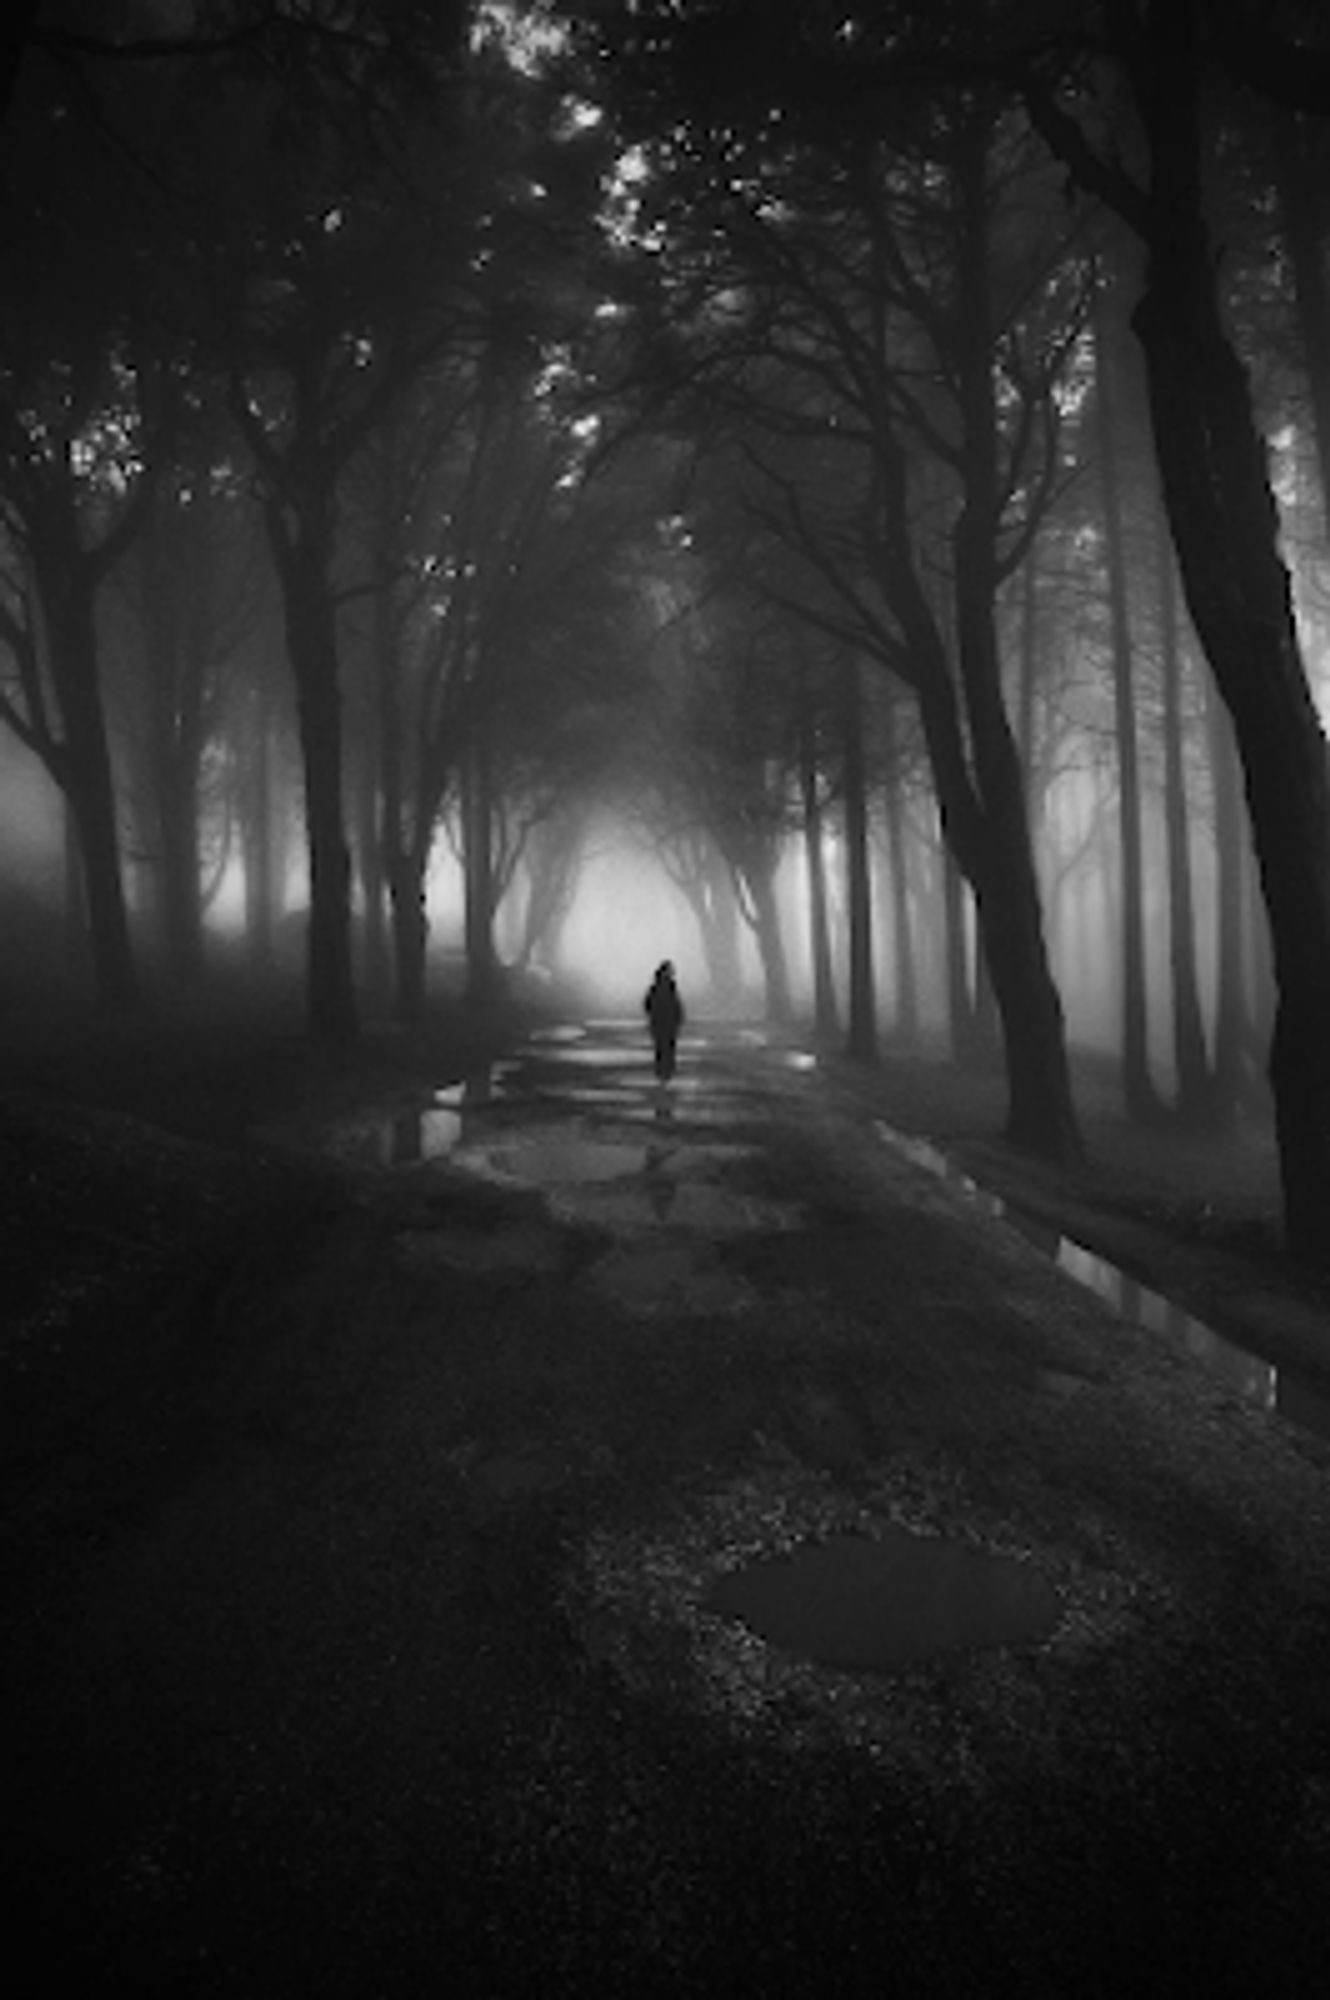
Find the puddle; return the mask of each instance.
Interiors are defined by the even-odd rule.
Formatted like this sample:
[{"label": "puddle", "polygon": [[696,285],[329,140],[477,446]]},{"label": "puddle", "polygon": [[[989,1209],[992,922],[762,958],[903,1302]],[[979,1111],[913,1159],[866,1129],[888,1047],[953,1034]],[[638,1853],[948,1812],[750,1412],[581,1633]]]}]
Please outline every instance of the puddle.
[{"label": "puddle", "polygon": [[1226,1340],[1175,1303],[1139,1283],[1111,1263],[1072,1240],[1059,1237],[1054,1255],[1055,1265],[1114,1308],[1119,1316],[1186,1349],[1245,1399],[1268,1411],[1278,1408],[1278,1372],[1272,1364]]},{"label": "puddle", "polygon": [[675,1105],[668,1113],[639,1096],[635,1104],[613,1107],[616,1122],[658,1130],[665,1124],[680,1130],[704,1132],[713,1130],[730,1131],[743,1121],[753,1122],[752,1107],[738,1101],[700,1098]]},{"label": "puddle", "polygon": [[538,1083],[535,1087],[536,1094],[544,1101],[594,1108],[598,1106],[611,1108],[639,1106],[642,1100],[642,1091],[614,1083],[600,1084],[567,1084],[555,1081]]},{"label": "puddle", "polygon": [[458,1110],[438,1105],[403,1110],[339,1129],[328,1141],[328,1150],[349,1164],[379,1167],[394,1167],[452,1155],[463,1135],[463,1119]]},{"label": "puddle", "polygon": [[628,1071],[650,1068],[652,1059],[649,1045],[638,1050],[626,1047],[592,1046],[561,1047],[558,1058],[560,1063],[595,1069],[619,1068]]},{"label": "puddle", "polygon": [[[557,1588],[570,1626],[591,1658],[664,1713],[693,1713],[749,1746],[760,1738],[797,1754],[862,1748],[882,1776],[929,1773],[940,1801],[974,1790],[976,1740],[991,1744],[1001,1716],[1035,1755],[1029,1774],[1039,1770],[1038,1736],[1020,1691],[1021,1661],[999,1649],[1028,1645],[1074,1669],[1130,1644],[1141,1628],[1138,1581],[1092,1562],[1057,1539],[1029,1547],[969,1489],[963,1465],[902,1450],[881,1463],[870,1507],[853,1500],[845,1488],[775,1447],[740,1472],[676,1495],[665,1517],[649,1528],[633,1508],[616,1523],[602,1514],[580,1543],[570,1540]],[[796,1568],[794,1617],[778,1589],[767,1592],[764,1571]],[[931,1594],[901,1565],[890,1581],[896,1555],[916,1557],[933,1570]]]},{"label": "puddle", "polygon": [[532,1043],[539,1045],[551,1045],[574,1044],[585,1039],[587,1032],[586,1028],[578,1024],[566,1023],[553,1025],[535,1030],[529,1038]]},{"label": "puddle", "polygon": [[845,1533],[802,1546],[792,1556],[756,1562],[725,1575],[708,1593],[707,1608],[739,1621],[773,1645],[827,1667],[863,1671],[897,1668],[949,1651],[1026,1644],[1049,1635],[1063,1608],[1058,1593],[1032,1565],[961,1543],[890,1527],[875,1535]]},{"label": "puddle", "polygon": [[335,1157],[358,1166],[397,1167],[450,1157],[468,1136],[474,1136],[475,1114],[491,1108],[507,1095],[490,1070],[483,1070],[463,1081],[438,1087],[427,1102],[403,1106],[357,1119],[332,1129],[323,1137],[323,1147]]},{"label": "puddle", "polygon": [[1197,1360],[1247,1402],[1330,1439],[1330,1400],[1285,1368],[1281,1368],[1211,1328],[1171,1300],[1144,1285],[1104,1257],[1021,1212],[968,1176],[931,1140],[900,1132],[880,1119],[873,1124],[879,1137],[904,1157],[938,1177],[1017,1230],[1063,1272],[1108,1304],[1121,1318],[1164,1339]]}]

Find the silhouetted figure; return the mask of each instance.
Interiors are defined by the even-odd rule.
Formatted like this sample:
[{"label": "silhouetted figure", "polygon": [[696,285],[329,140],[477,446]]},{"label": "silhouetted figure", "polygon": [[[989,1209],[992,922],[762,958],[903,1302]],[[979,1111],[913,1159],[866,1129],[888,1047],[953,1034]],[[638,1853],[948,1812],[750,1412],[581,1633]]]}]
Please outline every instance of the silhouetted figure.
[{"label": "silhouetted figure", "polygon": [[667,1081],[674,1075],[678,1037],[685,1018],[684,1007],[677,988],[673,964],[665,960],[658,966],[644,1000],[644,1010],[648,1018],[655,1052],[655,1072],[658,1079]]}]

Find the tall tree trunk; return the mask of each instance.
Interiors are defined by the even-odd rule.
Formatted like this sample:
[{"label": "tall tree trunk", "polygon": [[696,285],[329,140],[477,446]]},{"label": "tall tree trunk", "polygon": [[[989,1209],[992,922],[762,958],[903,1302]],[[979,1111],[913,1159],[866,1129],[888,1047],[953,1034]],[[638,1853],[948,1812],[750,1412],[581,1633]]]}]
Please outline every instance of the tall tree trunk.
[{"label": "tall tree trunk", "polygon": [[89,932],[79,837],[68,790],[61,786],[59,794],[63,936],[70,961],[80,962],[88,950]]},{"label": "tall tree trunk", "polygon": [[123,882],[113,771],[101,691],[92,580],[87,563],[75,552],[54,560],[39,550],[36,561],[49,637],[52,680],[64,727],[66,794],[79,848],[84,900],[97,998],[103,1010],[117,1015],[135,1010],[140,999]]},{"label": "tall tree trunk", "polygon": [[902,807],[903,765],[900,741],[898,704],[893,701],[890,706],[891,756],[884,799],[886,832],[886,865],[894,970],[894,1033],[903,1047],[908,1048],[917,1043],[919,1027],[918,982],[911,914],[905,816]]},{"label": "tall tree trunk", "polygon": [[1304,369],[1310,395],[1319,478],[1323,538],[1330,544],[1330,282],[1326,268],[1326,239],[1330,221],[1330,206],[1326,193],[1324,120],[1312,119],[1300,113],[1286,112],[1273,120],[1280,221],[1293,278],[1293,298],[1301,339]]},{"label": "tall tree trunk", "polygon": [[817,751],[817,736],[807,669],[800,665],[800,780],[803,811],[804,841],[808,876],[810,951],[813,976],[815,1028],[819,1036],[831,1039],[838,1034],[838,1014],[830,939],[821,793]]},{"label": "tall tree trunk", "polygon": [[902,640],[883,657],[916,691],[946,843],[973,890],[987,969],[1001,1022],[1008,1087],[1007,1137],[1018,1147],[1063,1162],[1082,1152],[1071,1093],[1061,1001],[1050,971],[1026,808],[1024,774],[1005,706],[996,623],[1000,531],[1010,483],[999,467],[999,414],[994,376],[996,351],[989,291],[992,274],[990,159],[998,117],[996,97],[975,91],[952,134],[951,170],[958,278],[953,304],[937,324],[958,407],[961,503],[951,530],[957,664],[965,715],[958,704],[951,653],[917,561],[914,485],[904,449],[884,417],[876,426],[872,534],[881,559],[880,582]]},{"label": "tall tree trunk", "polygon": [[1118,460],[1118,427],[1120,422],[1106,304],[1101,290],[1096,293],[1094,323],[1097,411],[1096,435],[1104,532],[1118,778],[1118,825],[1121,874],[1121,1059],[1125,1108],[1129,1119],[1148,1122],[1157,1119],[1162,1108],[1150,1073],[1143,898],[1143,829],[1137,721]]},{"label": "tall tree trunk", "polygon": [[186,986],[198,983],[204,969],[204,935],[196,771],[174,768],[161,774],[157,814],[163,933],[167,964],[173,977]]},{"label": "tall tree trunk", "polygon": [[707,962],[718,1004],[728,1013],[742,1013],[745,1008],[745,989],[742,962],[742,918],[731,871],[717,850],[712,845],[710,870],[703,880],[703,913],[699,919]]},{"label": "tall tree trunk", "polygon": [[490,761],[482,723],[477,725],[474,737],[463,756],[461,793],[462,805],[464,921],[468,998],[480,1005],[494,999],[498,983],[498,961],[494,930],[495,898],[494,832]]},{"label": "tall tree trunk", "polygon": [[[787,1024],[792,1015],[791,992],[776,887],[779,853],[774,844],[759,836],[740,845],[732,844],[723,859],[731,884],[730,899],[750,929],[756,945],[764,982],[764,1016],[768,1023],[779,1026]],[[713,908],[723,910],[726,899],[719,895]]]},{"label": "tall tree trunk", "polygon": [[375,596],[371,655],[374,680],[374,721],[377,753],[376,766],[377,841],[392,942],[393,1016],[409,1026],[421,1019],[426,1001],[428,925],[425,896],[426,861],[408,825],[403,765],[404,753],[399,686],[399,662],[389,593],[391,585],[382,582]]},{"label": "tall tree trunk", "polygon": [[944,952],[944,981],[948,1043],[954,1059],[965,1068],[977,1063],[980,1053],[969,965],[966,880],[950,848],[944,842],[940,857],[942,884],[942,940]]},{"label": "tall tree trunk", "polygon": [[364,987],[374,1006],[381,1006],[391,984],[391,958],[388,916],[388,872],[383,839],[379,797],[373,752],[362,752],[356,764],[356,863],[362,907],[361,964]]},{"label": "tall tree trunk", "polygon": [[311,1034],[320,1041],[341,1042],[355,1039],[359,1027],[351,951],[351,861],[345,829],[342,714],[328,537],[321,523],[298,518],[275,501],[268,508],[270,539],[281,584],[287,650],[296,690],[309,870],[309,907],[307,941],[307,1022]]},{"label": "tall tree trunk", "polygon": [[990,290],[988,151],[992,135],[992,107],[978,104],[958,156],[957,183],[964,220],[955,336],[963,439],[961,507],[952,531],[958,657],[973,768],[971,784],[959,738],[938,686],[923,710],[947,833],[974,892],[987,969],[1002,1023],[1009,1093],[1006,1135],[1013,1145],[1063,1161],[1080,1156],[1081,1146],[1072,1097],[1061,1002],[1049,966],[1026,809],[1024,776],[1005,705],[996,622],[999,577],[996,538],[1002,510]]},{"label": "tall tree trunk", "polygon": [[142,649],[147,715],[144,769],[151,840],[155,851],[160,932],[168,974],[185,987],[197,982],[203,971],[203,891],[200,816],[210,629],[212,578],[198,515],[159,498],[138,554],[138,637]]},{"label": "tall tree trunk", "polygon": [[975,914],[972,958],[973,968],[973,991],[972,1014],[977,1056],[986,1063],[998,1057],[1001,1052],[1001,1019],[987,957],[983,944],[976,909]]},{"label": "tall tree trunk", "polygon": [[[985,958],[1002,1024],[1009,1093],[1006,1135],[1013,1145],[1054,1158],[1075,1159],[1081,1150],[1072,1099],[1061,1002],[1048,965],[1041,905],[1025,811],[1023,775],[1003,706],[993,616],[993,556],[990,520],[970,502],[957,530],[958,624],[973,755],[983,809],[981,826],[964,826],[954,799],[942,798],[948,834],[974,893]],[[952,728],[955,722],[925,704],[925,729]],[[961,754],[958,741],[939,747],[944,770]]]},{"label": "tall tree trunk", "polygon": [[1039,594],[1038,541],[1032,544],[1021,571],[1016,739],[1025,779],[1027,811],[1034,825],[1037,790],[1036,773],[1036,696],[1040,654],[1039,643]]},{"label": "tall tree trunk", "polygon": [[285,879],[285,846],[278,800],[275,729],[266,688],[259,691],[256,700],[256,713],[252,716],[240,813],[243,849],[246,941],[251,964],[258,973],[267,975],[274,966],[276,925],[283,912],[281,887]]},{"label": "tall tree trunk", "polygon": [[863,747],[863,706],[858,661],[848,653],[839,664],[849,969],[847,1053],[861,1063],[874,1063],[878,1055],[865,765]]},{"label": "tall tree trunk", "polygon": [[560,930],[572,904],[584,831],[584,817],[576,811],[562,812],[534,833],[526,852],[528,891],[518,958],[523,967],[541,964],[553,969],[558,959]]},{"label": "tall tree trunk", "polygon": [[1270,947],[1269,925],[1250,842],[1244,842],[1241,852],[1242,868],[1247,1013],[1242,1084],[1242,1105],[1256,1113],[1268,1109],[1268,1082],[1264,1075],[1263,1057],[1270,1044],[1277,1001],[1277,992]]},{"label": "tall tree trunk", "polygon": [[1168,891],[1173,1032],[1177,1109],[1184,1119],[1193,1123],[1211,1116],[1212,1080],[1208,1058],[1198,971],[1182,712],[1183,656],[1179,638],[1173,553],[1165,532],[1158,539],[1158,591],[1162,695],[1163,785]]},{"label": "tall tree trunk", "polygon": [[427,976],[428,919],[426,905],[426,861],[417,851],[393,854],[387,866],[387,885],[393,949],[393,1003],[395,1017],[405,1025],[415,1025],[423,1016],[426,998]]},{"label": "tall tree trunk", "polygon": [[773,1025],[784,1026],[791,1020],[792,1010],[788,971],[775,888],[775,860],[745,869],[745,881],[751,904],[754,934],[764,975],[766,1019]]},{"label": "tall tree trunk", "polygon": [[1244,1052],[1248,1034],[1244,949],[1243,892],[1243,846],[1247,836],[1241,797],[1240,772],[1229,718],[1213,687],[1208,687],[1206,702],[1214,817],[1216,896],[1214,1063],[1211,1115],[1218,1127],[1227,1128],[1234,1124],[1241,1095]]},{"label": "tall tree trunk", "polygon": [[1134,319],[1147,361],[1154,432],[1168,511],[1191,617],[1236,729],[1276,968],[1278,1000],[1270,1057],[1288,1246],[1295,1258],[1324,1267],[1330,1263],[1324,1194],[1330,1182],[1330,803],[1326,745],[1304,672],[1263,441],[1254,423],[1249,381],[1221,322],[1200,184],[1203,151],[1199,116],[1197,22],[1193,6],[1172,0],[1151,10],[1147,26],[1149,70],[1141,100],[1151,164],[1145,289]]}]

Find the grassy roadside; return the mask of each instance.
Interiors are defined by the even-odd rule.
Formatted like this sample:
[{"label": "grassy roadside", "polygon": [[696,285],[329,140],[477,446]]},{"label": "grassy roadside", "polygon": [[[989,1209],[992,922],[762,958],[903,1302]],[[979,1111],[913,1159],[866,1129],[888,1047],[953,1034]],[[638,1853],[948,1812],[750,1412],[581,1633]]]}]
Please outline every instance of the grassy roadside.
[{"label": "grassy roadside", "polygon": [[1330,1388],[1330,1279],[1295,1267],[1283,1252],[1277,1156],[1271,1121],[1254,1119],[1229,1139],[1193,1132],[1169,1122],[1144,1128],[1127,1121],[1112,1066],[1092,1056],[1073,1060],[1074,1088],[1085,1148],[1083,1164],[1061,1168],[1019,1153],[1000,1138],[1007,1096],[1000,1069],[963,1073],[948,1061],[886,1054],[876,1069],[866,1071],[833,1055],[823,1058],[822,1071],[836,1095],[907,1133],[931,1138],[968,1175],[1027,1216],[1077,1240],[1250,1350]]}]

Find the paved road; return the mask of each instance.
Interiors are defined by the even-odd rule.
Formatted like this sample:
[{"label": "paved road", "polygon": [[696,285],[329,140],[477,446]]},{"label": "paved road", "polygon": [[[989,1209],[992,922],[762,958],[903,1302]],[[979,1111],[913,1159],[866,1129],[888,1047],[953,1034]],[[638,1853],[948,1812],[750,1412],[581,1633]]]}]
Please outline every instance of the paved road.
[{"label": "paved road", "polygon": [[[634,1023],[550,1030],[485,1075],[297,1136],[337,1166],[334,1184],[123,1333],[140,1362],[98,1405],[70,1415],[8,1521],[5,1674],[13,1963],[30,1932],[40,1952],[25,1989],[287,1996],[473,1994],[1303,1994],[1330,1977],[1330,1450],[1246,1407],[1097,1308],[1006,1230],[888,1151],[799,1051],[721,1032],[687,1041],[676,1083],[656,1087]],[[743,1590],[822,1549],[841,1564],[775,1608]]]}]

